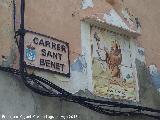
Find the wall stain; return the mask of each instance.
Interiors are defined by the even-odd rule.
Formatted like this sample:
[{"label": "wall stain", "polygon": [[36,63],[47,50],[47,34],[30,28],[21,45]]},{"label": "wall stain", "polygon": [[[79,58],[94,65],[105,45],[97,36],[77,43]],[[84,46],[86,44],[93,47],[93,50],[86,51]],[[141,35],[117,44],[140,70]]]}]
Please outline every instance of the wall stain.
[{"label": "wall stain", "polygon": [[150,65],[149,68],[150,73],[152,81],[156,89],[160,92],[160,70],[157,69],[156,65]]},{"label": "wall stain", "polygon": [[87,69],[86,71],[87,65],[87,61],[86,63],[85,55],[80,55],[71,66],[71,70],[74,71],[86,73]]}]

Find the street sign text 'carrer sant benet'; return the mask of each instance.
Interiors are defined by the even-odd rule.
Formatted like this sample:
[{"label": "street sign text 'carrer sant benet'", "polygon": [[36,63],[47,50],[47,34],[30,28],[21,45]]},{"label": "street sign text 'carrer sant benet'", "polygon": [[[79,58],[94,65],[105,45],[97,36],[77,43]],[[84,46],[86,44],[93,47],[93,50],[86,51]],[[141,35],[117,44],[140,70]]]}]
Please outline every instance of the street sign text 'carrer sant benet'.
[{"label": "street sign text 'carrer sant benet'", "polygon": [[24,45],[25,43],[24,56],[25,56],[24,61],[25,61],[27,66],[29,66],[52,71],[56,73],[62,74],[68,76],[70,75],[69,51],[69,44],[60,40],[58,40],[54,38],[43,35],[37,33],[31,32],[26,32],[25,36],[25,40]]}]

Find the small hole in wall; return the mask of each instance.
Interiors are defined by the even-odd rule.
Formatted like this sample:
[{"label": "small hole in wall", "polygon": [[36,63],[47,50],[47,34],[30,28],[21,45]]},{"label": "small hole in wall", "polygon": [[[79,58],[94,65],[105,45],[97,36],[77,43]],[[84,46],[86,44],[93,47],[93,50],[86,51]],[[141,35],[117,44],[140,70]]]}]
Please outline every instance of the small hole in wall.
[{"label": "small hole in wall", "polygon": [[3,60],[3,61],[7,61],[7,57],[3,55],[1,56]]},{"label": "small hole in wall", "polygon": [[12,0],[11,2],[10,0],[8,8],[9,6],[9,9],[12,5]]},{"label": "small hole in wall", "polygon": [[4,55],[0,56],[4,59],[6,58]]}]

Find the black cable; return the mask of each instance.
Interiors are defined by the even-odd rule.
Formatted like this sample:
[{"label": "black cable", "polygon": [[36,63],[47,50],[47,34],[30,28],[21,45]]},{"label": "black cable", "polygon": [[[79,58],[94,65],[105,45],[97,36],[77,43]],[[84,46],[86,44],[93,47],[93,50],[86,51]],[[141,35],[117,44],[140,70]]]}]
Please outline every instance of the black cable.
[{"label": "black cable", "polygon": [[20,8],[21,20],[19,32],[19,37],[20,35],[19,41],[19,45],[20,59],[20,70],[22,79],[24,79],[25,78],[23,72],[24,74],[24,66],[25,68],[24,61],[24,38],[25,34],[24,23],[24,14],[25,4],[25,0],[21,0]]},{"label": "black cable", "polygon": [[[160,116],[150,115],[151,114],[142,113],[143,110],[150,111],[150,112],[154,112],[158,111],[159,113],[159,110],[151,109],[149,109],[145,107],[139,106],[138,108],[134,105],[131,107],[135,106],[137,112],[124,112],[112,110],[108,108],[103,108],[98,106],[93,103],[100,102],[99,100],[90,99],[86,98],[84,101],[85,97],[77,96],[73,95],[70,93],[57,86],[56,85],[41,77],[34,75],[30,75],[26,73],[24,73],[25,79],[24,81],[25,85],[31,89],[35,92],[44,96],[52,97],[56,97],[65,98],[63,99],[67,101],[71,100],[71,102],[77,103],[94,111],[104,114],[114,116],[129,116],[138,115],[142,115],[150,117],[157,119],[160,119]],[[29,85],[29,81],[35,81],[36,79],[40,81],[36,83],[39,84],[41,82],[50,86],[56,90],[60,92],[60,94],[54,94],[50,92],[42,90],[36,88],[30,84]],[[6,72],[9,72],[16,75],[20,75],[20,71],[15,69],[2,67],[0,65],[0,70],[2,70]],[[126,104],[120,103],[119,104],[120,106],[118,106],[118,103],[116,106],[122,108],[130,108],[131,106]],[[115,102],[108,101],[110,102],[105,101],[105,104],[109,103],[109,105],[115,106],[115,103]],[[94,102],[92,103],[88,103],[88,100]],[[123,105],[125,106],[122,107],[122,105]]]},{"label": "black cable", "polygon": [[[154,118],[160,120],[160,116],[157,116],[145,113],[143,112],[159,113],[159,115],[160,115],[160,110],[158,110],[151,108],[140,106],[126,104],[117,102],[107,101],[97,100],[84,97],[80,96],[76,96],[66,91],[58,86],[43,78],[32,74],[31,75],[27,73],[26,64],[25,66],[24,57],[24,37],[26,30],[25,32],[24,25],[24,16],[25,4],[25,0],[21,0],[21,23],[20,28],[16,33],[16,2],[17,1],[13,0],[13,11],[14,27],[16,43],[17,43],[20,54],[20,70],[18,70],[11,68],[1,67],[0,65],[0,70],[2,70],[6,72],[12,73],[12,74],[21,76],[22,79],[25,85],[33,91],[41,95],[51,97],[58,97],[63,99],[67,101],[77,103],[94,111],[104,114],[112,116],[119,116],[124,115],[122,116],[127,116],[132,115],[130,116],[138,115],[142,115]],[[124,112],[110,109],[113,108],[121,108],[129,109],[129,108],[134,110],[134,112],[132,111],[128,112]],[[17,36],[19,36],[20,34],[20,41],[18,42]],[[53,90],[57,91],[59,93],[54,92]],[[107,108],[104,108],[104,106],[107,106]]]}]

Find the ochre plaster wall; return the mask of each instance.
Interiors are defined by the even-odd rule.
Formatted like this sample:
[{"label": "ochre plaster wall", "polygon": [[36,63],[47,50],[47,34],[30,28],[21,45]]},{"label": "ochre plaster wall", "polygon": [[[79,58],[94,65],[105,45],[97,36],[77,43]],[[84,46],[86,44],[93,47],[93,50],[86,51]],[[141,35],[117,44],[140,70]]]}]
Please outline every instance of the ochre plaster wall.
[{"label": "ochre plaster wall", "polygon": [[[78,56],[77,52],[81,54],[81,38],[80,27],[81,29],[80,19],[85,16],[91,14],[95,11],[97,12],[101,12],[111,6],[107,4],[105,0],[94,0],[94,9],[90,8],[86,9],[82,11],[80,8],[81,0],[40,0],[26,0],[25,23],[25,27],[28,29],[48,35],[61,39],[70,43],[72,49],[71,52],[71,58],[72,62]],[[0,72],[0,102],[1,100],[0,107],[1,105],[0,113],[3,114],[16,115],[25,114],[40,115],[51,114],[58,116],[62,115],[77,114],[78,116],[77,120],[113,120],[117,119],[128,120],[132,119],[135,120],[150,120],[152,119],[140,116],[130,117],[113,117],[100,114],[92,111],[86,108],[80,106],[76,104],[65,102],[58,99],[53,98],[49,98],[37,95],[24,86],[20,78],[13,77],[13,75],[2,72]],[[152,0],[125,0],[126,5],[141,19],[142,29],[142,36],[138,39],[145,48],[147,61],[151,61],[150,63],[154,62],[158,64],[158,57],[157,52],[159,48],[158,47],[159,41],[158,43],[159,24],[158,9],[160,4],[159,0],[154,0],[154,4]],[[4,16],[0,18],[0,55],[15,56],[13,53],[17,51],[14,46],[15,46],[13,36],[14,36],[12,20],[12,9],[9,8],[9,2],[12,0],[0,0],[0,13]],[[159,95],[152,86],[150,82],[146,71],[147,71],[143,63],[137,61],[138,75],[140,87],[140,103],[146,106],[154,107],[155,108],[159,108]],[[44,75],[48,79],[55,79],[57,83],[60,87],[66,87],[75,85],[75,88],[79,87],[79,84],[83,85],[86,78],[84,77],[82,72],[77,75],[77,72],[72,73],[75,75],[72,79],[76,81],[63,81],[64,78],[60,77],[57,77],[52,74],[42,72],[37,75]],[[9,65],[15,60],[8,57],[9,62],[6,64]],[[119,11],[119,3],[114,7]],[[83,43],[84,47],[88,47],[85,43],[85,39],[83,39]],[[17,17],[17,24],[19,24],[19,14]],[[16,62],[17,64],[19,60],[17,56]],[[77,82],[75,78],[83,82]],[[92,97],[90,93],[86,96]],[[87,75],[91,78],[91,73]],[[78,89],[71,88],[73,91]],[[17,0],[17,2],[17,8],[19,5]],[[156,52],[152,52],[153,48]],[[58,118],[56,119],[60,120],[63,118]],[[1,56],[0,57],[0,61],[2,61]],[[61,85],[62,82],[66,84]],[[57,80],[63,80],[60,82]],[[72,16],[73,12],[75,14]]]},{"label": "ochre plaster wall", "polygon": [[95,0],[93,1],[94,5],[94,8],[88,8],[84,10],[83,11],[80,7],[82,1],[80,0],[66,0],[68,1],[62,0],[41,0],[39,3],[39,0],[32,0],[26,2],[25,17],[25,25],[26,29],[28,29],[44,34],[60,39],[69,43],[70,45],[70,50],[71,64],[75,58],[80,54],[81,54],[81,32],[80,23],[82,18],[88,15],[92,14],[96,12],[101,12],[107,10],[105,9],[111,6],[104,0],[98,0],[100,1]]},{"label": "ochre plaster wall", "polygon": [[11,1],[9,0],[5,0],[7,1],[1,1],[0,6],[0,13],[1,17],[0,20],[0,64],[1,64],[5,63],[3,62],[9,59],[11,52],[12,47],[13,49],[13,31],[12,27],[13,29],[12,18],[12,10]]}]

